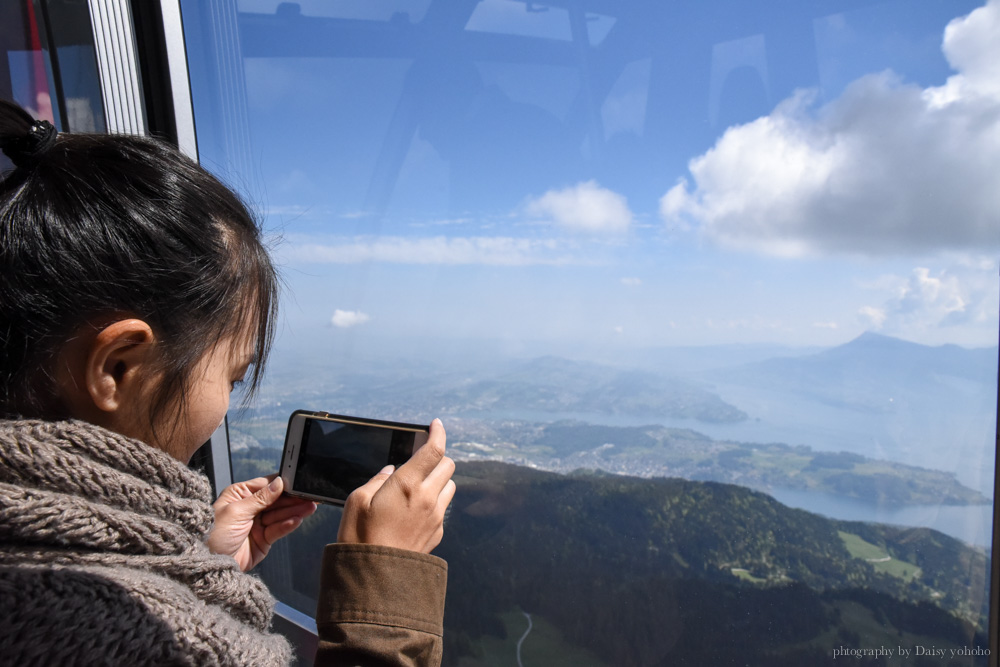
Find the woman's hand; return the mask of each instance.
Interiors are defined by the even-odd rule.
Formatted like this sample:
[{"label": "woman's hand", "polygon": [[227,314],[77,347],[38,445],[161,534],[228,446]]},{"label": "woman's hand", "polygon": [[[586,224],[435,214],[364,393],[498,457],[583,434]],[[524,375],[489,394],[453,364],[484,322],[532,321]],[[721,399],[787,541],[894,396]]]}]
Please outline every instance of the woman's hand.
[{"label": "woman's hand", "polygon": [[315,512],[317,507],[314,502],[289,496],[282,496],[283,480],[275,474],[231,485],[225,489],[213,506],[215,511],[215,524],[206,542],[213,553],[233,556],[243,571],[248,571],[261,561],[275,542],[295,530],[305,517]]},{"label": "woman's hand", "polygon": [[446,433],[439,419],[431,423],[429,439],[407,462],[394,471],[389,465],[364,485],[353,492],[346,501],[338,535],[338,542],[372,544],[428,553],[439,544],[443,536],[443,521],[445,512],[455,493],[455,483],[451,479],[455,466],[453,461],[445,455]]}]

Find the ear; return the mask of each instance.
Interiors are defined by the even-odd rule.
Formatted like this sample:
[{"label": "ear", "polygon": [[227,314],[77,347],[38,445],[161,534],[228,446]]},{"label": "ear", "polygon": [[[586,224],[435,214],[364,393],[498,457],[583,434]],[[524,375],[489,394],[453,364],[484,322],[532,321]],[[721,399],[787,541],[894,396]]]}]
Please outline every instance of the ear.
[{"label": "ear", "polygon": [[144,380],[149,378],[153,359],[152,344],[155,339],[151,327],[144,321],[137,319],[127,319],[113,322],[98,332],[91,341],[84,371],[84,386],[95,408],[106,413],[116,413],[126,406],[133,406],[141,399],[140,392]]}]

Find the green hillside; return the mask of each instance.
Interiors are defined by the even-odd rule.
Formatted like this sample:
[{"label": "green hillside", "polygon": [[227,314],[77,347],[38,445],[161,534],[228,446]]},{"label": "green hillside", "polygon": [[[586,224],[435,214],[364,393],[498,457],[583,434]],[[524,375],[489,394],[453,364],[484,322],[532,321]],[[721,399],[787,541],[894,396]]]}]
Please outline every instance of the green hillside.
[{"label": "green hillside", "polygon": [[[764,494],[733,485],[675,479],[644,479],[598,474],[562,475],[493,462],[459,463],[457,493],[438,554],[449,562],[445,664],[454,667],[506,664],[526,627],[524,612],[530,614],[535,628],[522,644],[523,664],[544,664],[548,655],[577,655],[580,665],[744,665],[773,667],[835,664],[833,648],[896,645],[956,648],[984,646],[988,559],[985,553],[934,531],[835,521],[783,506]],[[321,546],[335,535],[338,512],[327,509],[307,521],[286,545],[293,567],[270,573],[268,560],[261,569],[275,592],[286,599],[315,595]],[[875,661],[853,658],[851,664],[922,664],[918,662]],[[949,664],[980,665],[978,657]]]},{"label": "green hillside", "polygon": [[892,636],[897,641],[959,648],[985,642],[982,635],[987,563],[985,554],[936,532],[833,521],[782,505],[765,495],[732,485],[675,480],[647,480],[609,476],[562,476],[494,463],[461,465],[460,490],[439,552],[451,565],[448,620],[453,631],[449,641],[455,654],[472,653],[483,635],[504,635],[503,615],[516,607],[535,613],[559,629],[564,640],[586,648],[612,665],[827,664],[834,646],[863,645],[864,640]]}]

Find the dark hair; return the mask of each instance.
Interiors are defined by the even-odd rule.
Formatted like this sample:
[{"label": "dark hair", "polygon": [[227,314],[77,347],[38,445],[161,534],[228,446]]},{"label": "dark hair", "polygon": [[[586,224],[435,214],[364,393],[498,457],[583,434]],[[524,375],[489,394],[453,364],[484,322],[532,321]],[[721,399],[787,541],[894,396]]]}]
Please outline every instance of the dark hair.
[{"label": "dark hair", "polygon": [[186,384],[195,365],[212,346],[226,336],[253,336],[256,356],[245,397],[251,397],[258,387],[273,338],[279,279],[262,241],[260,228],[240,198],[197,164],[166,143],[141,136],[61,133],[25,158],[25,137],[39,132],[38,123],[16,105],[0,100],[0,147],[20,164],[0,181],[0,412],[5,416],[59,418],[68,416],[56,400],[51,365],[58,351],[82,326],[112,317],[131,316],[145,320],[153,330],[162,380],[150,407],[150,418],[171,406],[183,406]]}]

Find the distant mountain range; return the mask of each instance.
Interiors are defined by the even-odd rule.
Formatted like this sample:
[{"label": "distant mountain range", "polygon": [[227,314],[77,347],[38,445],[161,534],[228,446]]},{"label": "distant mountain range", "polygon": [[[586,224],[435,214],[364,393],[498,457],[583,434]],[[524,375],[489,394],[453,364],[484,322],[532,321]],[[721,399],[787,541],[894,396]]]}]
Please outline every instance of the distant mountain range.
[{"label": "distant mountain range", "polygon": [[[347,371],[323,368],[321,356],[286,359],[287,365],[273,369],[278,394],[308,400],[315,409],[395,417],[409,421],[448,415],[486,416],[492,413],[503,419],[525,417],[521,413],[552,414],[556,420],[570,416],[596,422],[585,415],[641,418],[645,424],[687,419],[708,424],[734,424],[759,417],[757,402],[725,392],[725,388],[742,387],[751,392],[766,392],[811,400],[817,404],[871,414],[960,410],[968,413],[971,397],[995,396],[997,376],[997,348],[967,349],[952,345],[930,347],[868,332],[836,348],[802,353],[791,348],[726,346],[651,350],[648,362],[630,368],[548,355],[526,360],[467,361],[467,367],[440,366],[415,359],[385,359]],[[767,406],[772,413],[780,413],[781,404]]]},{"label": "distant mountain range", "polygon": [[846,344],[802,357],[775,358],[716,371],[712,375],[712,379],[809,396],[827,404],[878,413],[896,412],[929,404],[930,408],[948,409],[953,402],[959,405],[968,404],[963,398],[970,393],[996,392],[997,381],[998,353],[996,348],[967,349],[954,345],[931,347],[873,333],[866,333]]},{"label": "distant mountain range", "polygon": [[441,393],[436,398],[450,412],[457,414],[494,411],[509,413],[519,411],[562,413],[620,414],[642,416],[660,416],[665,419],[690,419],[714,423],[738,422],[748,418],[745,413],[692,381],[638,370],[621,370],[598,364],[546,356],[515,365],[509,372]]},{"label": "distant mountain range", "polygon": [[[262,407],[247,443],[280,448],[289,411],[300,407],[412,422],[442,416],[462,456],[502,460],[564,471],[591,468],[644,476],[672,476],[733,482],[761,489],[782,488],[819,491],[891,505],[984,503],[992,488],[992,442],[996,389],[996,349],[967,349],[952,345],[929,347],[868,332],[843,346],[796,356],[781,356],[711,371],[699,379],[548,356],[491,365],[482,369],[431,371],[418,366],[382,364],[370,374],[351,376],[281,369],[291,400]],[[726,348],[721,356],[727,360],[764,351]],[[715,435],[690,437],[675,429],[677,424]],[[712,348],[697,348],[702,364]]]},{"label": "distant mountain range", "polygon": [[[367,371],[347,375],[324,371],[315,358],[310,366],[287,366],[275,371],[270,393],[275,396],[286,396],[315,409],[409,421],[452,415],[495,414],[500,418],[521,418],[525,413],[550,414],[557,418],[564,413],[639,416],[654,420],[687,419],[708,423],[735,423],[746,419],[748,415],[705,388],[699,381],[642,370],[623,369],[597,363],[546,356],[533,359],[512,361],[459,370],[400,363],[390,371],[385,361]],[[260,403],[256,413],[287,418],[285,400]]]}]

